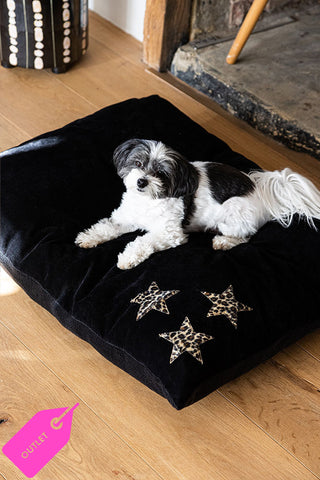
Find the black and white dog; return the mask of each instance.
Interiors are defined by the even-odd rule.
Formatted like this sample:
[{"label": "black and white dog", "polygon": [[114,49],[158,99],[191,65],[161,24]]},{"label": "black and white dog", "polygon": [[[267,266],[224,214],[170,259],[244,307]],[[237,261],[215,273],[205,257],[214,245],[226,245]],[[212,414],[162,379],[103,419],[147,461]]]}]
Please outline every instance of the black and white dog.
[{"label": "black and white dog", "polygon": [[122,178],[126,189],[119,207],[111,213],[110,218],[105,218],[78,235],[75,242],[81,247],[89,248],[139,229],[147,232],[128,244],[123,252],[119,254],[117,266],[121,269],[129,269],[138,265],[155,252],[178,246],[188,241],[188,232],[207,231],[217,232],[212,241],[214,249],[228,249],[245,242],[263,225],[272,219],[287,227],[296,213],[305,218],[311,227],[315,228],[313,218],[320,219],[320,193],[311,181],[287,168],[281,171],[256,171],[246,174],[230,166],[218,163],[197,161],[189,162],[178,153],[162,143],[157,141],[137,139],[130,139],[116,148],[113,158],[118,175]]}]

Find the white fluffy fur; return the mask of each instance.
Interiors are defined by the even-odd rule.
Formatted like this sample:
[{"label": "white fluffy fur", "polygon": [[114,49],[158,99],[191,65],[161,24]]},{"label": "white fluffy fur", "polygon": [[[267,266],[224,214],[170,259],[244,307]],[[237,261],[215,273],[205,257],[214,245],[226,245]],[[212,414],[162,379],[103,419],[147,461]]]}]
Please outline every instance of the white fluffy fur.
[{"label": "white fluffy fur", "polygon": [[262,225],[271,220],[275,220],[285,226],[289,226],[295,213],[306,218],[310,226],[315,228],[313,218],[320,219],[320,193],[310,181],[287,168],[282,171],[268,172],[255,171],[248,174],[255,185],[254,191],[245,196],[230,198],[220,205],[212,196],[203,162],[192,162],[199,174],[199,185],[194,197],[194,209],[187,228],[183,229],[182,224],[185,215],[183,198],[153,198],[153,190],[157,192],[162,188],[157,177],[149,177],[149,186],[141,192],[137,188],[137,180],[145,174],[138,168],[133,168],[124,180],[127,189],[123,196],[119,208],[114,210],[110,218],[103,219],[77,236],[76,244],[87,249],[118,237],[122,234],[140,229],[148,232],[128,244],[123,252],[119,254],[117,266],[121,269],[133,268],[148,258],[155,252],[178,246],[188,241],[187,232],[203,231],[215,229],[221,232],[213,238],[213,249],[229,249],[248,240]]},{"label": "white fluffy fur", "polygon": [[195,210],[186,229],[188,232],[212,230],[218,230],[222,235],[216,235],[213,239],[213,248],[218,249],[228,249],[245,242],[265,223],[270,219],[268,214],[265,210],[261,201],[256,192],[247,196],[239,197],[232,197],[223,203],[219,203],[212,197],[205,168],[205,162],[192,162],[200,174],[199,182],[199,186],[195,195]]},{"label": "white fluffy fur", "polygon": [[133,187],[127,187],[127,191],[123,195],[121,203],[118,209],[114,210],[111,217],[102,220],[77,236],[76,243],[83,248],[89,248],[113,239],[125,233],[136,231],[138,229],[148,231],[145,235],[139,236],[133,241],[128,243],[124,251],[119,254],[117,266],[121,269],[129,269],[136,266],[148,258],[155,252],[178,246],[187,242],[187,236],[181,227],[184,216],[184,207],[182,198],[174,198],[154,199],[145,194],[138,191]]},{"label": "white fluffy fur", "polygon": [[290,226],[294,213],[305,218],[310,226],[315,228],[313,219],[320,219],[320,192],[311,181],[299,174],[294,172],[288,168],[281,171],[267,172],[255,171],[250,173],[249,176],[256,186],[256,191],[258,199],[263,203],[264,208],[271,220],[275,220],[286,227]]}]

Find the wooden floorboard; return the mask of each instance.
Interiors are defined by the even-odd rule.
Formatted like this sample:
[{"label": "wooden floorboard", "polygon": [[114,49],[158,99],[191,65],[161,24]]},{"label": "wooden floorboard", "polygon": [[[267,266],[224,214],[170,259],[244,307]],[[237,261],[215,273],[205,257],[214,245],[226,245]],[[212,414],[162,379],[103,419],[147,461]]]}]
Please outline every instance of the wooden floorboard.
[{"label": "wooden floorboard", "polygon": [[[96,108],[86,100],[82,99],[79,95],[72,93],[69,89],[62,87],[60,82],[55,78],[54,74],[49,74],[45,71],[39,71],[19,69],[7,70],[2,68],[0,72],[0,83],[1,87],[0,100],[1,114],[12,123],[27,133],[28,136],[35,136],[43,133],[48,130],[53,130],[62,126],[67,123],[85,115],[92,113]],[[2,146],[2,140],[0,137],[0,146]]]},{"label": "wooden floorboard", "polygon": [[306,336],[297,342],[300,347],[304,349],[315,358],[319,361],[320,361],[320,332],[318,329],[317,331],[310,334]]},{"label": "wooden floorboard", "polygon": [[265,363],[260,365],[246,374],[222,387],[219,391],[253,421],[315,473],[320,477],[320,405],[319,401],[320,383],[320,362],[296,345],[292,345]]},{"label": "wooden floorboard", "polygon": [[[115,472],[123,473],[123,478],[136,478],[158,480],[162,478],[106,425],[104,421],[95,414],[90,407],[49,369],[14,335],[4,327],[0,319],[0,329],[1,347],[0,351],[1,365],[1,387],[0,394],[1,416],[5,420],[1,425],[1,443],[6,443],[32,417],[39,411],[53,408],[70,407],[79,402],[80,404],[74,412],[72,424],[72,434],[70,440],[48,465],[37,474],[36,479],[45,480],[49,478],[77,480],[81,478],[96,480],[100,478],[107,479],[113,479],[117,476]],[[0,461],[0,469],[8,480],[22,480],[26,478],[8,458],[1,454]]]},{"label": "wooden floorboard", "polygon": [[[0,355],[2,360],[0,378],[0,414],[10,414],[10,421],[0,424],[0,438],[2,442],[11,437],[20,426],[38,410],[81,402],[79,409],[75,412],[75,423],[70,443],[36,478],[137,479],[161,478],[170,480],[213,479],[217,480],[308,479],[320,478],[320,439],[319,435],[320,391],[319,363],[320,359],[320,331],[314,332],[258,367],[223,387],[196,404],[177,412],[163,399],[107,361],[90,346],[66,330],[47,312],[32,301],[20,290],[10,295],[2,295],[0,290]],[[264,168],[275,169],[288,166],[306,175],[320,186],[320,163],[310,157],[290,151],[243,124],[200,95],[166,75],[158,75],[145,69],[141,61],[141,44],[95,14],[90,14],[90,47],[86,56],[66,74],[0,68],[0,151],[89,114],[100,108],[129,98],[158,94],[169,100],[209,131],[226,141],[232,148],[244,154]],[[0,453],[0,472],[6,480],[20,478],[17,470]]]},{"label": "wooden floorboard", "polygon": [[0,113],[0,151],[8,149],[13,147],[31,138],[28,134],[12,122],[7,119],[4,115]]}]

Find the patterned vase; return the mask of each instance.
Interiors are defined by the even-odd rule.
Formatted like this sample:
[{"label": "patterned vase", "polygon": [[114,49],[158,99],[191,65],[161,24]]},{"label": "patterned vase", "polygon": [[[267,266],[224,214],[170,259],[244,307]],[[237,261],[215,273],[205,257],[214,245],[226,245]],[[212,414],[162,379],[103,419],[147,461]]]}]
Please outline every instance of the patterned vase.
[{"label": "patterned vase", "polygon": [[5,67],[19,67],[40,69],[51,68],[56,73],[63,73],[86,52],[88,45],[88,0],[0,0],[0,52],[1,64]]}]

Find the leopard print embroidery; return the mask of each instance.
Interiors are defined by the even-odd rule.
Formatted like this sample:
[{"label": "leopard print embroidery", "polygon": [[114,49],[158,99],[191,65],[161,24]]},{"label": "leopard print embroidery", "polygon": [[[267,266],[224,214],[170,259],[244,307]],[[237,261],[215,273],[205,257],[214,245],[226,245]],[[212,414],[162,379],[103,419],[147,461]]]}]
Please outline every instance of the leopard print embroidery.
[{"label": "leopard print embroidery", "polygon": [[156,282],[152,282],[148,290],[139,294],[129,302],[141,304],[137,314],[136,320],[139,320],[151,310],[153,309],[161,312],[166,314],[170,313],[168,308],[166,304],[166,300],[175,294],[179,293],[179,290],[164,291],[160,290]]},{"label": "leopard print embroidery", "polygon": [[189,319],[186,317],[181,326],[179,331],[166,332],[159,334],[160,337],[174,344],[173,345],[172,352],[170,358],[170,364],[174,362],[182,353],[187,352],[191,355],[198,361],[203,365],[202,353],[201,355],[200,345],[215,338],[210,335],[194,331]]},{"label": "leopard print embroidery", "polygon": [[208,312],[207,317],[221,315],[225,315],[235,328],[237,328],[238,316],[238,312],[247,311],[252,311],[252,308],[241,303],[236,300],[234,294],[232,285],[230,285],[225,291],[220,294],[204,292],[200,292],[204,295],[213,303],[213,305]]}]

